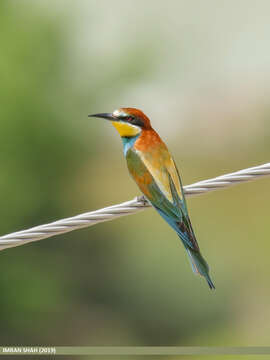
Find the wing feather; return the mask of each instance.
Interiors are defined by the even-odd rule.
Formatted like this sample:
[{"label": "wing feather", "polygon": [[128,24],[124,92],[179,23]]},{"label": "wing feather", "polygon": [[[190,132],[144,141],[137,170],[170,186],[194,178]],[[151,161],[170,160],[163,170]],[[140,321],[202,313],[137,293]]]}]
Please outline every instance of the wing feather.
[{"label": "wing feather", "polygon": [[179,198],[183,201],[183,194],[181,186],[180,178],[173,160],[168,152],[167,148],[163,148],[159,149],[154,149],[152,152],[146,153],[138,151],[137,152],[140,158],[146,167],[153,177],[156,183],[164,195],[169,201],[173,203],[173,198],[170,184],[168,174],[170,174],[172,180]]},{"label": "wing feather", "polygon": [[164,156],[164,154],[154,161],[150,161],[150,157],[143,155],[134,149],[130,149],[126,155],[127,162],[129,170],[132,176],[137,183],[140,189],[160,214],[173,228],[179,235],[184,242],[190,247],[195,250],[199,249],[187,212],[186,204],[184,198],[181,182],[175,165],[170,155]]}]

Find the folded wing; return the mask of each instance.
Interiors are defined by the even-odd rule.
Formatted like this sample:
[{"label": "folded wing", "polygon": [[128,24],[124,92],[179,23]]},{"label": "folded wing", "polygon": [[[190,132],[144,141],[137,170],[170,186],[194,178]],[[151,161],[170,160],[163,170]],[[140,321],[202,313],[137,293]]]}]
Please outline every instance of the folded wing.
[{"label": "folded wing", "polygon": [[173,160],[167,150],[165,149],[157,154],[146,154],[130,149],[128,152],[126,157],[129,170],[132,176],[144,194],[160,214],[171,226],[179,235],[184,243],[194,250],[199,250],[198,246],[188,215],[180,178]]}]

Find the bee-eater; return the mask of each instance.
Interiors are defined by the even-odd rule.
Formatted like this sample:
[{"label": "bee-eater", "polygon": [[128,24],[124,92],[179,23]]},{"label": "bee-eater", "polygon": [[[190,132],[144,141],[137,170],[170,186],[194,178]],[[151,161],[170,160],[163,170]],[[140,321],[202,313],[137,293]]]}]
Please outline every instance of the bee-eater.
[{"label": "bee-eater", "polygon": [[121,108],[111,113],[102,113],[88,116],[110,120],[122,138],[124,154],[126,158],[129,171],[131,175],[147,199],[158,212],[176,232],[182,241],[187,252],[194,272],[204,277],[209,285],[210,289],[215,289],[214,285],[209,276],[209,268],[207,263],[202,256],[192,227],[188,213],[182,185],[180,177],[174,161],[168,150],[166,145],[152,127],[149,118],[141,111],[134,108]]}]

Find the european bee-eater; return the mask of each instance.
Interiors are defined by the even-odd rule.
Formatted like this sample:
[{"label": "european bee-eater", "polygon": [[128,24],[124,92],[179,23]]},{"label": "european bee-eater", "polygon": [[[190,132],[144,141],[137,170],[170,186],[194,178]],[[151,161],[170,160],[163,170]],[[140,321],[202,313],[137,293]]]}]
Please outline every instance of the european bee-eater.
[{"label": "european bee-eater", "polygon": [[206,279],[210,289],[215,289],[214,285],[209,276],[209,268],[201,253],[193,231],[188,212],[181,181],[179,174],[173,159],[168,151],[167,147],[152,127],[149,118],[141,111],[134,108],[121,108],[111,113],[104,113],[89,115],[89,117],[96,117],[110,120],[122,138],[124,154],[126,158],[129,171],[131,175],[147,199],[158,212],[176,232],[182,241],[190,259],[192,267],[194,272],[201,275]]}]

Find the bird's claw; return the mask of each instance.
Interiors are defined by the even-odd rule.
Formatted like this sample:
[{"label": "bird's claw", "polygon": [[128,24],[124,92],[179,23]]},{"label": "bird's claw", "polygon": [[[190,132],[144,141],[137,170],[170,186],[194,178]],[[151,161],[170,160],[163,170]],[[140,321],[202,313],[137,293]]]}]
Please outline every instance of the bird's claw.
[{"label": "bird's claw", "polygon": [[137,196],[137,198],[136,198],[138,202],[142,204],[144,206],[149,205],[149,203],[147,199],[142,195],[141,196]]}]

